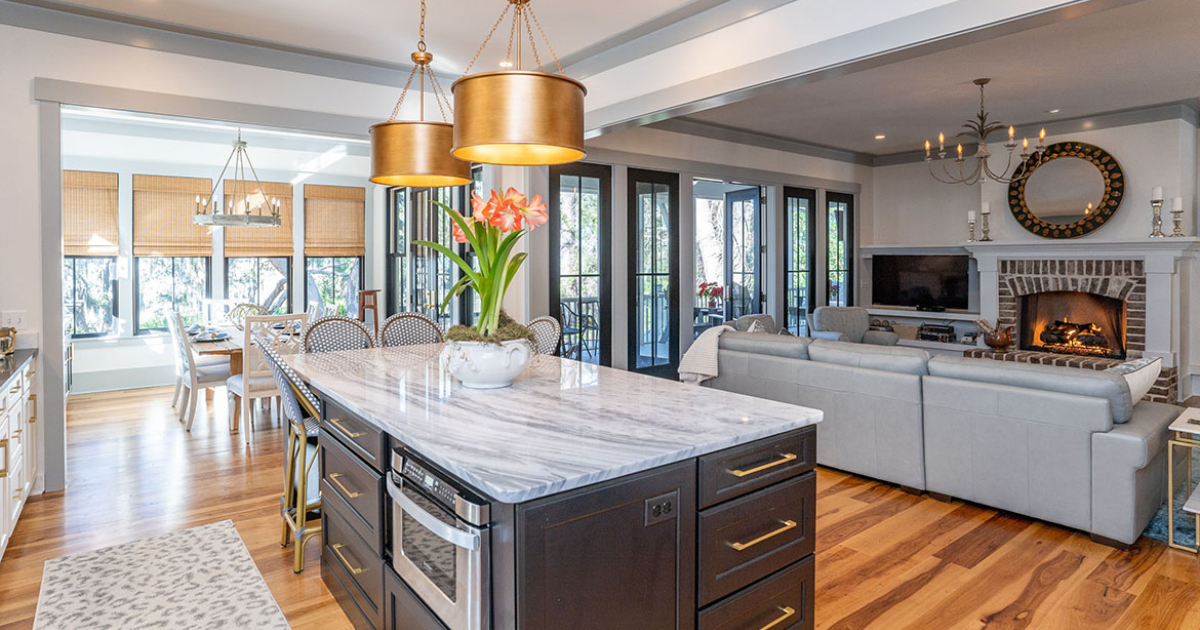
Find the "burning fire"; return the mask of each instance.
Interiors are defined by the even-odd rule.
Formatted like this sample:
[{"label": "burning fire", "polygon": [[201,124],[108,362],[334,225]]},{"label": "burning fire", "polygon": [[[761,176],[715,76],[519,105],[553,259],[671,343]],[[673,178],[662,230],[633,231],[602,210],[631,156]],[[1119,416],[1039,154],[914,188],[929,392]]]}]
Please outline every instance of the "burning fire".
[{"label": "burning fire", "polygon": [[1049,350],[1073,354],[1090,355],[1106,357],[1113,354],[1102,327],[1092,322],[1082,323],[1077,323],[1064,320],[1057,320],[1052,323],[1040,325],[1035,333],[1041,347]]}]

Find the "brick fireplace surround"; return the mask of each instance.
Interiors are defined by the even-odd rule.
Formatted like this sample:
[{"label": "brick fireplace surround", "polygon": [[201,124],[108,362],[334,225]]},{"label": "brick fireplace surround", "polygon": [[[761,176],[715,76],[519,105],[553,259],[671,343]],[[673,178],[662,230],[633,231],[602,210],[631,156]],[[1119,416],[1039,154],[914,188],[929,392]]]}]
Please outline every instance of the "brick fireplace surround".
[{"label": "brick fireplace surround", "polygon": [[[1051,291],[1078,291],[1122,300],[1126,305],[1126,352],[1129,359],[1146,356],[1163,358],[1161,375],[1146,399],[1162,402],[1176,402],[1179,397],[1178,354],[1180,334],[1179,274],[1178,263],[1194,245],[1181,243],[1179,249],[1161,239],[1157,241],[1133,243],[1089,243],[1085,240],[1063,243],[1029,244],[974,244],[967,246],[979,265],[981,315],[986,319],[1014,328],[1014,336],[1019,335],[1020,305],[1022,296]],[[963,352],[967,356],[1017,362],[1102,370],[1121,362],[1115,359],[1023,350],[999,354],[983,349],[971,349]],[[1014,348],[1020,348],[1020,340],[1014,337]]]}]

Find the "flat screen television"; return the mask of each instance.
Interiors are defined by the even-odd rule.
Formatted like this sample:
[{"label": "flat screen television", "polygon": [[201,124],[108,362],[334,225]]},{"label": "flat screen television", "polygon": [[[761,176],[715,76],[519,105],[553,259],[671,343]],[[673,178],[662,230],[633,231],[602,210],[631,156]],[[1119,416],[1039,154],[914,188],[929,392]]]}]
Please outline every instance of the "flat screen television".
[{"label": "flat screen television", "polygon": [[875,305],[922,308],[936,308],[964,310],[968,309],[969,291],[969,257],[965,255],[874,255],[872,259],[872,301]]}]

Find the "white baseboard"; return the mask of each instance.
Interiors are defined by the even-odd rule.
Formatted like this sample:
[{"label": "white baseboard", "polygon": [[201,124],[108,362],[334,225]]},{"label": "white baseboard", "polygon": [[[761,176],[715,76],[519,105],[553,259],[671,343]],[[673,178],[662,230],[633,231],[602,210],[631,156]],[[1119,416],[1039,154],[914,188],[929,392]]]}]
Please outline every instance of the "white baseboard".
[{"label": "white baseboard", "polygon": [[81,394],[153,387],[175,384],[174,369],[165,369],[160,366],[148,366],[146,367],[83,372],[74,372],[71,394]]}]

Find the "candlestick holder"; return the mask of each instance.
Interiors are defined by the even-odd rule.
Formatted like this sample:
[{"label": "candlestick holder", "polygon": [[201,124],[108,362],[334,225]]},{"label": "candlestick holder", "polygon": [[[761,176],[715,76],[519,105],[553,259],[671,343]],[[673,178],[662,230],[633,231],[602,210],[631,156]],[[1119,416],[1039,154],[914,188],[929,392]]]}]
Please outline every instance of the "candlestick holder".
[{"label": "candlestick holder", "polygon": [[1152,233],[1148,236],[1151,238],[1160,238],[1165,236],[1161,229],[1163,220],[1161,212],[1164,201],[1163,199],[1152,199],[1151,204],[1153,209],[1152,224]]},{"label": "candlestick holder", "polygon": [[980,242],[991,242],[990,233],[990,213],[982,214],[981,235]]},{"label": "candlestick holder", "polygon": [[1173,237],[1183,237],[1185,235],[1182,229],[1183,211],[1181,207],[1180,209],[1171,211],[1174,229],[1170,236]]},{"label": "candlestick holder", "polygon": [[969,230],[968,242],[976,242],[975,234],[975,230],[976,220],[970,218],[968,222]]}]

